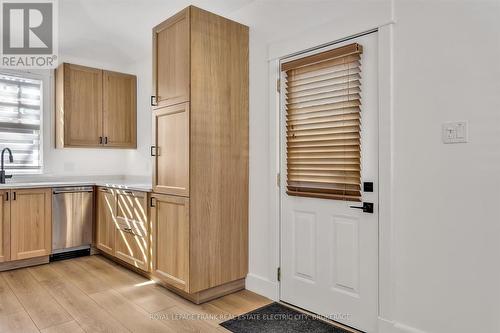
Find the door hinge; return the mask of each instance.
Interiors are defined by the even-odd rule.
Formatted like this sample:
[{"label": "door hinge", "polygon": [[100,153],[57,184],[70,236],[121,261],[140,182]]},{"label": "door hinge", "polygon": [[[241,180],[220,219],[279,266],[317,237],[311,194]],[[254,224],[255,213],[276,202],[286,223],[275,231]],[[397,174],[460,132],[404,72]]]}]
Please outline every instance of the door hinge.
[{"label": "door hinge", "polygon": [[277,79],[277,87],[276,85],[277,92],[280,92],[281,90],[281,79]]},{"label": "door hinge", "polygon": [[277,186],[280,187],[281,183],[281,178],[280,173],[277,173],[276,178]]},{"label": "door hinge", "polygon": [[281,280],[281,269],[279,266],[277,269],[277,281],[280,282]]}]

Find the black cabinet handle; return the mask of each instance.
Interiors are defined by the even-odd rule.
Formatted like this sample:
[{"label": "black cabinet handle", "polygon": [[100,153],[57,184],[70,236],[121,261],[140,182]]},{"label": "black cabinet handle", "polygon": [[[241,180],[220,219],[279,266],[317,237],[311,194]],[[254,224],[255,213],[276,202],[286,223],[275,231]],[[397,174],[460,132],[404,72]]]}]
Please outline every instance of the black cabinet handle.
[{"label": "black cabinet handle", "polygon": [[101,135],[99,138],[99,144],[103,144],[103,139]]},{"label": "black cabinet handle", "polygon": [[13,199],[11,200],[16,200],[16,192],[13,192]]},{"label": "black cabinet handle", "polygon": [[6,201],[9,201],[9,193],[7,190],[6,195]]},{"label": "black cabinet handle", "polygon": [[155,106],[157,105],[157,101],[156,96],[151,96],[151,106]]},{"label": "black cabinet handle", "polygon": [[151,154],[151,156],[156,156],[155,152],[156,148],[156,146],[151,146],[150,150]]},{"label": "black cabinet handle", "polygon": [[104,140],[104,144],[108,144],[108,137],[106,136]]},{"label": "black cabinet handle", "polygon": [[154,203],[154,199],[156,199],[154,197],[150,197],[150,207],[156,207]]}]

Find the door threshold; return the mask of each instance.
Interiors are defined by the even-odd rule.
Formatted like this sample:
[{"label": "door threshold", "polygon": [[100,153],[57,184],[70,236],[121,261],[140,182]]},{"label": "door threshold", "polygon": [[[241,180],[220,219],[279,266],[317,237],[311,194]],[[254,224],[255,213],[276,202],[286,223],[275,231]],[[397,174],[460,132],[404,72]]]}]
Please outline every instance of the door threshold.
[{"label": "door threshold", "polygon": [[337,327],[353,333],[365,333],[362,331],[358,330],[354,328],[338,322],[331,320],[325,318],[325,317],[307,310],[286,302],[279,300],[278,303],[291,308],[295,310],[314,317],[326,323]]}]

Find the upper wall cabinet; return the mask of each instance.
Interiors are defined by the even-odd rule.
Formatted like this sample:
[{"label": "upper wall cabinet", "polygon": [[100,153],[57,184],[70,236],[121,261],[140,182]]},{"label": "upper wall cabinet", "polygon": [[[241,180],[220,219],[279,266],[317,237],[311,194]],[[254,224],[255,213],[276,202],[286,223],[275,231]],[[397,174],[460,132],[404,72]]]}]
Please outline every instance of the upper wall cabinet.
[{"label": "upper wall cabinet", "polygon": [[168,106],[188,101],[190,93],[190,22],[189,7],[164,22],[153,29],[153,94],[151,101],[153,108]]},{"label": "upper wall cabinet", "polygon": [[56,148],[71,147],[98,147],[121,148],[136,148],[136,76],[108,71],[73,64],[63,63],[56,70]]},{"label": "upper wall cabinet", "polygon": [[109,147],[125,148],[136,147],[136,77],[132,75],[108,71],[103,71],[103,128],[104,144]]}]

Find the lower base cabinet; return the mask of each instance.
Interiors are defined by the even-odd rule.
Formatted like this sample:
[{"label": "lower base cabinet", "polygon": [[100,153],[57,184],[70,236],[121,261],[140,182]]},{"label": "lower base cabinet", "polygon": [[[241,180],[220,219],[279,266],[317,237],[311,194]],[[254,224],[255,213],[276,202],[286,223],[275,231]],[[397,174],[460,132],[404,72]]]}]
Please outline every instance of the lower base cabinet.
[{"label": "lower base cabinet", "polygon": [[147,203],[148,194],[144,192],[124,190],[102,187],[97,187],[96,247],[100,250],[129,264],[134,267],[146,272],[150,272],[150,260],[149,231]]},{"label": "lower base cabinet", "polygon": [[2,190],[0,193],[0,198],[1,202],[0,207],[0,263],[10,261],[10,203],[9,198],[10,194],[10,190]]},{"label": "lower base cabinet", "polygon": [[50,255],[51,251],[52,215],[51,211],[52,203],[52,189],[17,189],[4,194],[3,216],[10,209],[10,260],[18,260]]},{"label": "lower base cabinet", "polygon": [[151,204],[152,238],[153,257],[152,260],[152,274],[154,278],[183,291],[189,293],[189,199],[182,197],[154,194]]},{"label": "lower base cabinet", "polygon": [[97,197],[97,206],[96,229],[96,247],[100,250],[108,254],[113,255],[114,253],[114,247],[116,228],[116,195],[115,190],[103,187],[98,187],[96,195]]}]

